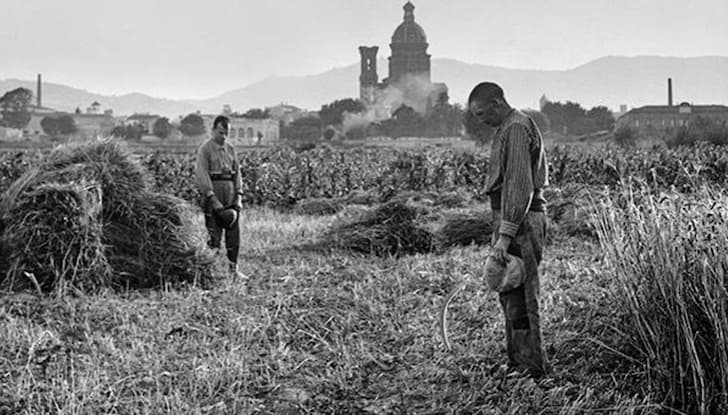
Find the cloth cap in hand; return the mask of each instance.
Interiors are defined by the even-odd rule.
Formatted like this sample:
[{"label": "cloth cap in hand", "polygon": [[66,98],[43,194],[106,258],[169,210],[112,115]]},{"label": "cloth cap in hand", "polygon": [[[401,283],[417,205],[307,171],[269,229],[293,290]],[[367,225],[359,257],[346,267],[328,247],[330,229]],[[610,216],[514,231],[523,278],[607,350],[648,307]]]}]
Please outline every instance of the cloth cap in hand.
[{"label": "cloth cap in hand", "polygon": [[233,209],[223,209],[217,213],[218,223],[223,227],[227,229],[232,229],[238,219],[239,214],[237,210]]},{"label": "cloth cap in hand", "polygon": [[503,264],[491,256],[487,258],[485,266],[485,279],[490,289],[500,293],[508,291],[518,287],[522,284],[525,277],[525,266],[522,259],[513,255],[507,254],[507,264]]}]

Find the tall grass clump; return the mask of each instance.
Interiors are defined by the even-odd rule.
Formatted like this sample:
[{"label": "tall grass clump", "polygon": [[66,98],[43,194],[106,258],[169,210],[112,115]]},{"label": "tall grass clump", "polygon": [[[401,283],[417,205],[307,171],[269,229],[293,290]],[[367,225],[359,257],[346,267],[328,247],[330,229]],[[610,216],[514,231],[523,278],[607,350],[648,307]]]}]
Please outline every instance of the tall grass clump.
[{"label": "tall grass clump", "polygon": [[728,198],[706,189],[691,197],[676,194],[650,195],[641,194],[638,201],[630,191],[624,190],[620,194],[601,202],[595,220],[598,235],[608,261],[614,271],[614,291],[617,309],[625,310],[623,329],[629,346],[644,366],[652,392],[664,397],[665,405],[692,414],[728,414],[728,275]]}]

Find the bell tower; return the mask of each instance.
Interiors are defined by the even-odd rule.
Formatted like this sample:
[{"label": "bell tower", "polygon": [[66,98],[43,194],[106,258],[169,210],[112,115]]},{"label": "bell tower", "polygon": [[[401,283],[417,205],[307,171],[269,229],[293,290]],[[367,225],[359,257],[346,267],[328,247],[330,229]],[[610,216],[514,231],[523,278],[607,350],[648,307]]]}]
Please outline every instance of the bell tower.
[{"label": "bell tower", "polygon": [[375,90],[378,84],[377,63],[378,46],[367,47],[365,46],[360,46],[359,48],[361,59],[360,88],[360,100],[366,105],[373,104],[375,97]]}]

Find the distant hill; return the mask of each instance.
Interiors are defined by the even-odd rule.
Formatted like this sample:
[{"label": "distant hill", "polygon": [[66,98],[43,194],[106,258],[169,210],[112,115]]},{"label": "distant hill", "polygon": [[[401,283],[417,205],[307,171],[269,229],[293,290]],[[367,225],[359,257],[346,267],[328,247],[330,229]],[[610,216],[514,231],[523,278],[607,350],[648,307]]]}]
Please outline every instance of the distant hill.
[{"label": "distant hill", "polygon": [[[107,96],[68,86],[49,82],[43,82],[42,89],[42,105],[51,108],[61,111],[72,112],[78,107],[83,111],[95,101],[99,102],[103,109],[113,109],[115,115],[130,115],[136,112],[146,112],[160,114],[173,117],[195,111],[196,105],[185,102],[151,97],[140,93],[133,93],[116,96]],[[17,87],[25,87],[36,93],[36,82],[13,79],[0,80],[0,95]]]},{"label": "distant hill", "polygon": [[[586,107],[605,105],[616,111],[621,103],[631,107],[667,103],[667,77],[673,78],[674,103],[686,101],[698,104],[728,104],[728,57],[679,58],[646,56],[628,57],[607,56],[569,70],[527,70],[466,63],[452,59],[432,59],[432,81],[448,83],[451,102],[464,102],[471,88],[480,81],[489,80],[502,84],[510,103],[519,108],[537,108],[540,95],[545,94],[552,101],[574,100]],[[358,96],[359,63],[337,68],[315,75],[288,77],[271,77],[206,100],[179,101],[156,98],[137,93],[118,96],[105,96],[57,84],[44,83],[43,104],[50,107],[70,111],[79,106],[83,109],[96,99],[105,108],[113,108],[116,114],[130,114],[136,112],[158,113],[169,116],[176,116],[199,110],[208,113],[218,113],[226,103],[238,112],[251,108],[275,105],[282,102],[313,110],[336,99]],[[34,81],[0,80],[0,93],[21,85],[35,91]],[[388,75],[386,58],[377,62],[380,80]]]},{"label": "distant hill", "polygon": [[[539,99],[543,93],[552,101],[572,100],[586,106],[605,105],[616,111],[621,103],[631,107],[667,103],[667,77],[673,78],[674,100],[698,103],[728,104],[728,57],[670,58],[646,57],[605,57],[569,70],[553,71],[511,69],[479,64],[471,64],[451,59],[432,59],[432,81],[447,83],[451,102],[463,102],[474,85],[481,81],[490,80],[502,85],[510,102],[520,108],[537,108]],[[269,78],[211,99],[196,102],[208,111],[221,108],[225,102],[235,108],[272,105],[283,101],[306,108],[315,109],[338,98],[358,96],[359,63],[342,68],[338,68],[316,75],[301,77]],[[377,69],[380,79],[387,77],[387,60],[379,60]]]}]

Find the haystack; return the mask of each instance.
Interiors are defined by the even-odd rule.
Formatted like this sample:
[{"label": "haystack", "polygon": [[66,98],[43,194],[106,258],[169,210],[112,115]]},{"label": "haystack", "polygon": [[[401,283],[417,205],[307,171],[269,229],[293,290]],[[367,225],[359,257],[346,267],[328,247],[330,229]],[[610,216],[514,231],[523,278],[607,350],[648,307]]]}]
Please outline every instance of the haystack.
[{"label": "haystack", "polygon": [[93,182],[83,183],[54,183],[42,184],[19,196],[11,209],[2,215],[6,225],[0,238],[6,269],[0,276],[0,286],[7,290],[33,289],[45,292],[61,290],[70,285],[83,291],[92,291],[110,284],[111,272],[104,253],[102,225],[100,221],[101,205],[101,194],[99,185]]},{"label": "haystack", "polygon": [[306,198],[308,199],[299,200],[294,207],[294,212],[301,215],[319,216],[336,214],[343,208],[342,204],[336,200],[327,198]]},{"label": "haystack", "polygon": [[29,190],[36,185],[44,183],[68,183],[92,180],[100,184],[103,197],[103,215],[105,220],[131,213],[126,202],[132,196],[149,188],[151,180],[141,164],[122,143],[114,140],[99,140],[97,141],[71,144],[55,148],[37,167],[29,171],[11,185],[6,193],[4,210],[9,209],[8,203],[12,203],[22,193]]},{"label": "haystack", "polygon": [[432,233],[418,225],[416,220],[421,213],[417,208],[398,202],[389,202],[366,214],[359,220],[334,227],[324,234],[323,239],[325,245],[361,253],[382,256],[397,256],[410,254],[431,252],[434,247],[434,237]]},{"label": "haystack", "polygon": [[[149,191],[151,180],[147,172],[121,143],[108,139],[57,148],[35,168],[24,175],[12,185],[0,203],[0,215],[6,225],[2,233],[3,249],[13,255],[17,263],[8,263],[8,278],[12,278],[13,288],[23,264],[34,261],[35,254],[30,254],[14,245],[24,234],[52,240],[57,245],[47,245],[44,259],[62,255],[64,262],[60,266],[57,259],[43,265],[49,274],[59,273],[65,278],[67,271],[63,264],[76,262],[82,265],[78,275],[85,275],[90,280],[75,284],[85,290],[101,284],[129,288],[143,288],[159,286],[167,282],[207,282],[222,271],[219,261],[204,243],[204,226],[193,220],[196,212],[193,206],[179,198]],[[53,223],[56,228],[39,226],[40,222],[13,220],[33,214],[35,207],[26,201],[30,198],[37,198],[40,191],[48,193],[48,186],[69,186],[74,189],[89,183],[95,183],[99,200],[94,204],[88,203],[64,217],[78,218],[79,223],[90,223],[89,229],[78,226],[73,220]],[[47,198],[43,213],[64,212],[70,196]],[[95,267],[97,262],[110,265],[112,272],[96,277],[81,271]],[[83,236],[85,247],[69,251],[65,245],[76,243]],[[89,261],[87,249],[95,253],[100,251],[103,259]],[[76,282],[81,277],[73,273]],[[47,284],[39,287],[44,290],[48,288]],[[51,278],[43,276],[43,281]],[[74,236],[79,231],[81,236]]]},{"label": "haystack", "polygon": [[214,276],[224,272],[224,262],[205,245],[206,234],[203,227],[195,221],[195,208],[184,200],[171,195],[149,192],[143,192],[132,197],[127,201],[132,214],[104,223],[104,241],[108,247],[106,253],[115,273],[115,279],[121,284],[134,288],[149,288],[163,285],[167,282],[186,282],[207,285],[212,281]]},{"label": "haystack", "polygon": [[446,220],[445,224],[439,230],[437,233],[439,243],[443,248],[457,246],[466,246],[471,244],[482,245],[486,245],[490,243],[493,232],[492,219],[489,212],[476,212],[469,214],[462,214],[454,215]]}]

